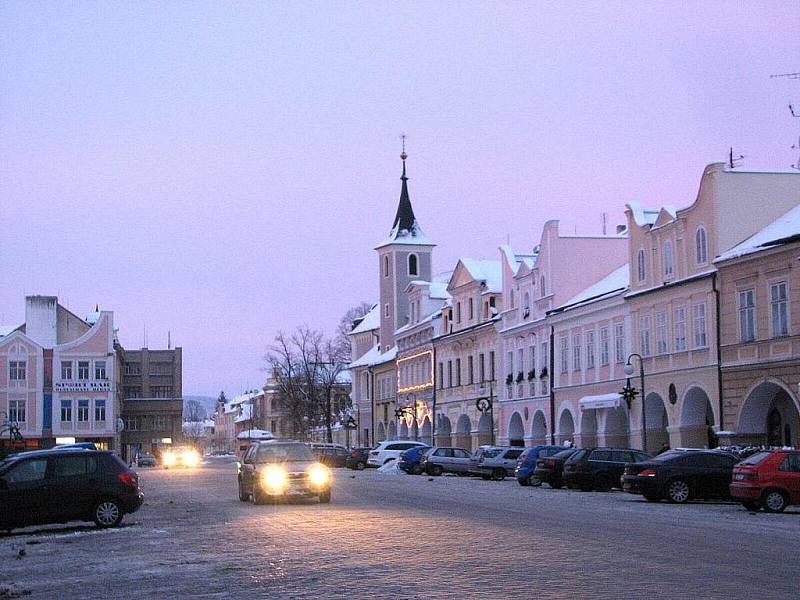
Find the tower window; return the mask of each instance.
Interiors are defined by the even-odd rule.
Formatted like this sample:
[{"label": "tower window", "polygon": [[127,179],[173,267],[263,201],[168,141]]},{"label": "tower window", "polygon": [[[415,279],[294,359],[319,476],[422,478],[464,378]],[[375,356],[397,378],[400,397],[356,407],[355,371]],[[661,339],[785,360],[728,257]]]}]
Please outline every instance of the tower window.
[{"label": "tower window", "polygon": [[386,254],[383,258],[383,273],[384,277],[388,277],[389,275],[389,258]]},{"label": "tower window", "polygon": [[418,276],[418,258],[416,254],[410,254],[408,258],[408,272],[410,276]]}]

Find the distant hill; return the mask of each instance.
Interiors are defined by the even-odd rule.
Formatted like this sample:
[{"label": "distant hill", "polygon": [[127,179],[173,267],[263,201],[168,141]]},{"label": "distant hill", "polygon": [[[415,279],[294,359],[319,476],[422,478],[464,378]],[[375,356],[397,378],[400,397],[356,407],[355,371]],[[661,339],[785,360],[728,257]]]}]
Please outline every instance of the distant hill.
[{"label": "distant hill", "polygon": [[212,415],[215,412],[217,399],[216,397],[204,396],[199,396],[183,395],[184,407],[186,407],[187,402],[191,400],[197,401],[199,403],[204,407],[208,416]]}]

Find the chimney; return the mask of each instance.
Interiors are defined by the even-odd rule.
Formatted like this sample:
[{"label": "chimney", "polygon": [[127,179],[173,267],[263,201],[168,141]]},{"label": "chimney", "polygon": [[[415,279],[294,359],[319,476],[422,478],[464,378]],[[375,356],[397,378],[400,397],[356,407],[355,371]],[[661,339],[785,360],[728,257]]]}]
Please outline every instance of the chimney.
[{"label": "chimney", "polygon": [[26,296],[26,303],[25,328],[26,335],[45,348],[53,348],[57,343],[57,296]]}]

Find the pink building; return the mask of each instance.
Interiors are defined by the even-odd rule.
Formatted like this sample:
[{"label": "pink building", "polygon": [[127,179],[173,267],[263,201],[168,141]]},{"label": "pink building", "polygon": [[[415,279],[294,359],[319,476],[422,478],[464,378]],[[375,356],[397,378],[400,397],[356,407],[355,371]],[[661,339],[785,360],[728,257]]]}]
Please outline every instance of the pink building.
[{"label": "pink building", "polygon": [[22,436],[27,440],[27,447],[47,447],[59,442],[91,441],[102,448],[119,450],[118,420],[120,404],[119,387],[119,361],[111,311],[96,311],[83,320],[60,305],[55,297],[33,296],[26,298],[26,322],[0,339],[0,402],[9,422],[16,423]]}]

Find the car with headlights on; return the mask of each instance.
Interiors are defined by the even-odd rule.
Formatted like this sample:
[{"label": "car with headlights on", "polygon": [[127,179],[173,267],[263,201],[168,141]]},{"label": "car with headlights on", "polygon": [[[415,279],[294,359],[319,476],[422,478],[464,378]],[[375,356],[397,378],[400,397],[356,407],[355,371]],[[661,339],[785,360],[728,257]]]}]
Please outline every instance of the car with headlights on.
[{"label": "car with headlights on", "polygon": [[167,449],[162,452],[161,461],[164,468],[177,467],[195,467],[199,465],[201,461],[201,455],[197,450],[189,446],[175,446],[177,447]]},{"label": "car with headlights on", "polygon": [[237,470],[238,492],[240,501],[251,500],[253,504],[261,504],[270,499],[293,496],[300,497],[318,497],[321,503],[329,503],[331,499],[332,473],[329,468],[317,460],[308,445],[301,442],[287,441],[265,441],[252,444],[245,452]]}]

